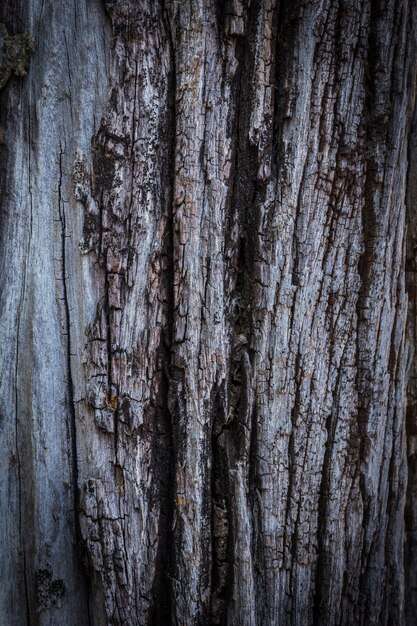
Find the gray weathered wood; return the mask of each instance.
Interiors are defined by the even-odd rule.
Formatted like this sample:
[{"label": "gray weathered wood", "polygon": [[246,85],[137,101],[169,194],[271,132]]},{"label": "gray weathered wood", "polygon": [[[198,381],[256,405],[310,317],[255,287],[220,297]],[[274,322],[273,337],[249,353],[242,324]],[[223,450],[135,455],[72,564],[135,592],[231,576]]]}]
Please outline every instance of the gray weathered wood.
[{"label": "gray weathered wood", "polygon": [[169,0],[11,1],[0,6],[0,19],[9,34],[30,33],[38,42],[24,78],[8,73],[0,94],[1,288],[1,524],[4,582],[0,587],[0,626],[196,624],[258,625],[411,624],[416,603],[415,330],[415,131],[411,132],[416,92],[417,4],[411,0]]}]

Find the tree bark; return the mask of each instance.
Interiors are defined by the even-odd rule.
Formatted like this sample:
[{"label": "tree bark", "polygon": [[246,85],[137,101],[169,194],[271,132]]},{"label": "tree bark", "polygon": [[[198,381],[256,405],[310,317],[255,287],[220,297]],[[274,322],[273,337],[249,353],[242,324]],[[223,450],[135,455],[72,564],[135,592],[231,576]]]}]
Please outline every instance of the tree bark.
[{"label": "tree bark", "polygon": [[414,624],[417,604],[416,317],[416,97],[417,4],[411,0],[97,0],[68,2],[7,0],[0,6],[0,19],[10,35],[29,32],[38,42],[25,76],[15,76],[1,56],[0,75],[9,77],[0,93],[1,289],[1,479],[3,583],[0,588],[0,625],[108,625],[365,625]]}]

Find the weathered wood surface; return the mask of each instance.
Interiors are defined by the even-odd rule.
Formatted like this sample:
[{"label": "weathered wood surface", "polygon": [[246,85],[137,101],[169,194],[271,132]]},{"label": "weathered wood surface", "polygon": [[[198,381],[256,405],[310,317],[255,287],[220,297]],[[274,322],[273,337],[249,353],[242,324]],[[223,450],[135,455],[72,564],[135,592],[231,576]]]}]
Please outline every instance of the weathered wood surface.
[{"label": "weathered wood surface", "polygon": [[[26,78],[11,77],[0,94],[1,286],[1,517],[3,582],[0,588],[0,624],[5,626],[195,624],[261,625],[412,624],[417,591],[415,426],[415,132],[411,133],[416,87],[417,4],[411,0],[245,0],[85,1],[7,0],[0,7],[0,19],[11,34],[29,32],[38,40]],[[406,524],[407,454],[410,461]]]},{"label": "weathered wood surface", "polygon": [[417,341],[417,223],[416,215],[417,201],[417,108],[415,106],[411,133],[409,140],[407,185],[406,194],[407,223],[408,227],[406,246],[406,285],[408,296],[407,336],[409,351],[408,357],[409,371],[406,422],[407,438],[408,472],[407,498],[405,513],[405,520],[406,540],[405,545],[406,601],[406,623],[412,625],[417,614],[417,466],[417,361],[416,357]]}]

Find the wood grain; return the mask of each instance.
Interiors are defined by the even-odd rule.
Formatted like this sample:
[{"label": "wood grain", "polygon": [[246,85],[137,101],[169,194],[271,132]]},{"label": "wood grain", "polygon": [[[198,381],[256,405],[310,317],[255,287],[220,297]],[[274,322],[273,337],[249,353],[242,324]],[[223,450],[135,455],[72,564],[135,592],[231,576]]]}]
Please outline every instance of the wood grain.
[{"label": "wood grain", "polygon": [[415,126],[417,5],[411,0],[186,0],[117,0],[55,3],[50,0],[3,2],[0,15],[9,33],[31,32],[37,43],[25,77],[12,77],[0,94],[0,193],[1,463],[2,545],[1,626],[200,624],[271,626],[412,624],[416,601],[415,332]]}]

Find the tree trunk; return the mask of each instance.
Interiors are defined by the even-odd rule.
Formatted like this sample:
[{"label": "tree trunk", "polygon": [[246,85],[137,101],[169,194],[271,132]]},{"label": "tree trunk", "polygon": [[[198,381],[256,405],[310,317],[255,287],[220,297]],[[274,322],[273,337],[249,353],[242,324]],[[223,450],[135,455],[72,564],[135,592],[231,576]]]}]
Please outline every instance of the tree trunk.
[{"label": "tree trunk", "polygon": [[270,626],[414,624],[417,608],[417,363],[416,359],[417,121],[412,125],[416,88],[417,3],[408,0],[75,0],[4,0],[0,13],[9,35],[28,32],[37,40],[37,50],[27,52],[28,76],[17,76],[16,46],[1,56],[0,164],[1,230],[0,250],[2,570],[0,625],[9,626],[201,625]]}]

